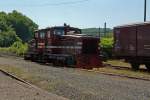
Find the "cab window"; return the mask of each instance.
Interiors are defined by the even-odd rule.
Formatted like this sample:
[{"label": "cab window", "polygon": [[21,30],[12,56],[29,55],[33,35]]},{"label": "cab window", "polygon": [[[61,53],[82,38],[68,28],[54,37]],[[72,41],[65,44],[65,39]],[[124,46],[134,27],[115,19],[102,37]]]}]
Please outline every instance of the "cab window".
[{"label": "cab window", "polygon": [[59,29],[55,29],[54,31],[54,35],[64,35],[64,30]]},{"label": "cab window", "polygon": [[67,30],[67,35],[80,34],[81,34],[81,31],[79,30],[73,29],[69,29],[71,30]]},{"label": "cab window", "polygon": [[49,30],[47,33],[47,37],[50,38],[51,36],[51,32]]},{"label": "cab window", "polygon": [[35,33],[35,38],[38,38],[38,33]]},{"label": "cab window", "polygon": [[40,32],[40,38],[45,38],[45,33],[44,32]]}]

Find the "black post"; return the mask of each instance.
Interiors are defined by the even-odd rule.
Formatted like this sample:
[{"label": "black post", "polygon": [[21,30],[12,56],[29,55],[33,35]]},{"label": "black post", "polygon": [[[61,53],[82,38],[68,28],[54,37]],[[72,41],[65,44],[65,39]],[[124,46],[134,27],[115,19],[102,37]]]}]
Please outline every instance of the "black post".
[{"label": "black post", "polygon": [[104,37],[106,37],[106,26],[107,28],[106,24],[107,25],[105,21],[104,26]]},{"label": "black post", "polygon": [[99,26],[99,37],[101,37],[101,30]]},{"label": "black post", "polygon": [[145,0],[144,5],[144,22],[146,22],[147,10],[147,0]]}]

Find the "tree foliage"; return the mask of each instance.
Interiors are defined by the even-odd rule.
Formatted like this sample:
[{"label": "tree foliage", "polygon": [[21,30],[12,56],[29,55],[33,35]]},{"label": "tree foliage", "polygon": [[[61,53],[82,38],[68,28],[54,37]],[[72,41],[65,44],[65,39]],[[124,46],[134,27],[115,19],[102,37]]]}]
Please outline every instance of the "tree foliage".
[{"label": "tree foliage", "polygon": [[108,38],[112,37],[113,30],[109,28],[106,29],[106,34],[104,34],[104,28],[99,28],[101,29],[97,28],[84,28],[86,29],[82,29],[82,34],[85,34],[93,36],[99,36],[100,34],[100,37],[108,37],[106,38],[110,37]]},{"label": "tree foliage", "polygon": [[27,43],[23,43],[19,41],[15,42],[14,43],[10,48],[9,46],[9,51],[13,53],[16,53],[18,55],[24,55],[27,51],[28,47]]},{"label": "tree foliage", "polygon": [[16,41],[18,42],[15,42],[11,45],[13,46],[7,47],[0,47],[0,52],[4,53],[5,55],[5,53],[9,54],[13,54],[11,53],[21,56],[19,55],[24,55],[27,51],[28,47],[27,43],[23,43],[20,41]]},{"label": "tree foliage", "polygon": [[15,41],[21,41],[25,42],[31,39],[33,35],[33,31],[38,28],[38,25],[34,23],[31,19],[24,15],[14,10],[14,11],[10,13],[0,12],[0,47],[8,47],[12,45]]},{"label": "tree foliage", "polygon": [[23,41],[27,41],[31,39],[33,35],[33,31],[38,28],[38,25],[34,23],[31,19],[20,13],[16,11],[12,11],[14,12],[8,14],[8,20],[11,27],[12,25],[12,27],[15,31],[18,37],[20,37]]},{"label": "tree foliage", "polygon": [[105,58],[109,58],[113,56],[112,55],[113,43],[114,43],[113,38],[102,38],[101,41],[101,47],[103,55]]},{"label": "tree foliage", "polygon": [[11,28],[9,30],[1,32],[0,35],[0,46],[3,47],[8,47],[12,45],[15,41],[21,41],[21,39],[16,35],[15,31]]},{"label": "tree foliage", "polygon": [[8,17],[6,13],[4,12],[0,12],[0,32],[5,31],[6,31],[11,27],[8,25],[8,21],[7,18],[8,20],[7,16]]}]

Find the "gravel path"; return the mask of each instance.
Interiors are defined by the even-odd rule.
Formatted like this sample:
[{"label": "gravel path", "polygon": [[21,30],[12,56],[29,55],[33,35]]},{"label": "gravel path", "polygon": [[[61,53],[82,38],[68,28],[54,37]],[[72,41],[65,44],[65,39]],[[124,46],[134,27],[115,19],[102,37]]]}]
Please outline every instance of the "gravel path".
[{"label": "gravel path", "polygon": [[34,87],[33,89],[33,87],[18,81],[7,76],[0,72],[0,100],[67,100],[61,97],[59,97],[53,94],[48,93],[40,89]]},{"label": "gravel path", "polygon": [[10,65],[25,69],[30,73],[34,73],[37,77],[41,79],[41,83],[45,81],[49,83],[49,85],[53,87],[48,90],[53,93],[70,99],[77,100],[150,100],[150,82],[148,81],[139,80],[133,79],[123,78],[111,76],[104,75],[97,73],[82,71],[78,69],[68,68],[59,68],[46,65],[42,65],[35,63],[27,61],[23,61],[25,60],[18,58],[12,59],[14,58],[8,58],[0,57],[0,65]]}]

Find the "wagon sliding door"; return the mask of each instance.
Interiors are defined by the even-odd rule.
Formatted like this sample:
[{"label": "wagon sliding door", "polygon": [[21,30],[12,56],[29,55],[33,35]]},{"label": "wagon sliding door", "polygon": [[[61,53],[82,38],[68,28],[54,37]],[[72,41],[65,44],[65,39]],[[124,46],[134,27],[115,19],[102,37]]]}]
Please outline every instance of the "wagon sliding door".
[{"label": "wagon sliding door", "polygon": [[115,32],[115,51],[116,55],[123,56],[129,57],[127,56],[133,57],[131,56],[135,57],[136,55],[136,26],[134,27],[133,25],[132,27],[128,26],[130,27],[125,27],[116,29]]},{"label": "wagon sliding door", "polygon": [[137,34],[138,46],[137,53],[138,51],[138,56],[143,56],[147,57],[145,56],[150,57],[150,25],[148,24],[146,25],[137,26]]}]

